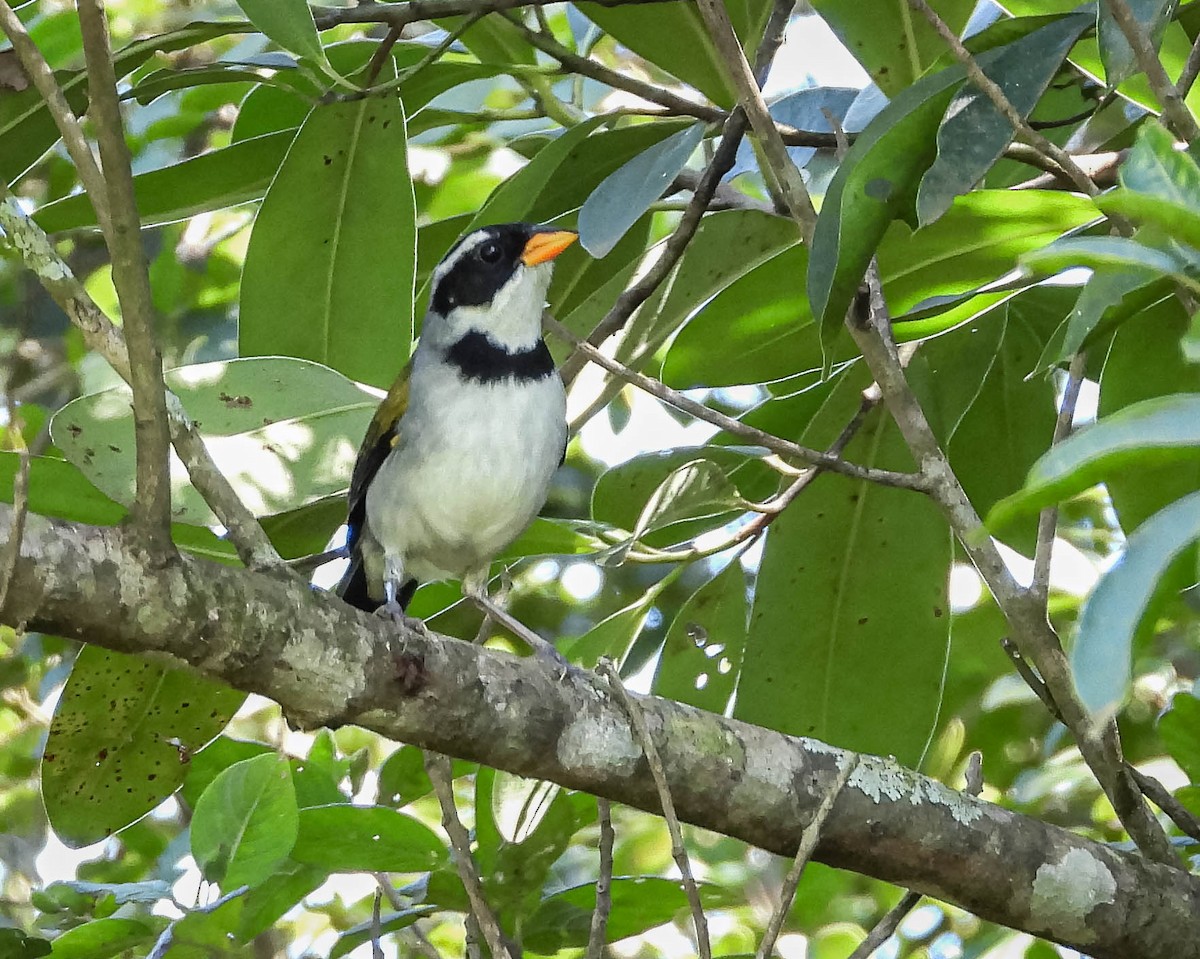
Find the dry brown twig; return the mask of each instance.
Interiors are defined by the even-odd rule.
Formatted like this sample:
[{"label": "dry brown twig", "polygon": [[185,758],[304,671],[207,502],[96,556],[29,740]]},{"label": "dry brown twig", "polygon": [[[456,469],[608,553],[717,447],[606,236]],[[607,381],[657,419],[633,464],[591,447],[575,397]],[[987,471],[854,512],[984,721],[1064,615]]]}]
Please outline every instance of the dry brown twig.
[{"label": "dry brown twig", "polygon": [[470,849],[470,838],[458,815],[454,797],[451,765],[449,757],[427,750],[423,752],[425,768],[432,784],[442,812],[442,823],[454,851],[456,867],[467,894],[471,908],[471,915],[478,924],[493,959],[514,955],[485,896],[477,867]]},{"label": "dry brown twig", "polygon": [[812,819],[804,829],[792,864],[782,886],[779,901],[768,923],[756,954],[756,959],[768,959],[771,955],[783,924],[790,909],[805,868],[818,844],[823,826],[844,786],[859,764],[860,758],[858,754],[850,754],[815,811]]},{"label": "dry brown twig", "polygon": [[613,871],[613,851],[615,836],[612,821],[611,802],[606,799],[597,797],[599,821],[599,874],[596,884],[596,901],[591,921],[586,959],[602,959],[606,938],[608,920],[612,905],[611,890]]},{"label": "dry brown twig", "polygon": [[694,877],[662,763],[640,707],[625,688],[619,674],[611,661],[604,657],[598,665],[597,671],[607,682],[608,687],[630,720],[638,743],[646,758],[657,792],[672,843],[672,855],[679,870],[691,910],[700,959],[711,959],[712,955],[709,931],[698,887]]}]

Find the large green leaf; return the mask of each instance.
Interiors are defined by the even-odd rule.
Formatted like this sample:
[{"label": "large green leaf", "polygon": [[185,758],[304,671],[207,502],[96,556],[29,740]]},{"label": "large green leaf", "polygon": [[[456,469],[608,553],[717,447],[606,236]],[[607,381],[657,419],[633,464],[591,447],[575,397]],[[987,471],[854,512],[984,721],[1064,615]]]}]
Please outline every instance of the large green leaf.
[{"label": "large green leaf", "polygon": [[190,827],[192,854],[206,879],[219,883],[226,892],[243,885],[256,886],[271,877],[287,858],[297,838],[298,813],[290,766],[286,759],[274,753],[268,753],[236,763],[222,771],[204,791],[196,804]]},{"label": "large green leaf", "polygon": [[[135,194],[142,226],[154,226],[186,218],[198,213],[231,206],[263,196],[295,137],[292,131],[284,131],[253,138],[158,169],[139,174],[134,179]],[[54,201],[39,209],[33,219],[48,233],[97,225],[95,213],[88,195],[79,193]]]},{"label": "large green leaf", "polygon": [[303,124],[264,200],[253,229],[244,265],[239,312],[239,349],[242,356],[284,354],[322,362],[355,379],[381,386],[389,383],[410,354],[416,243],[414,198],[407,170],[404,114],[398,98],[371,98],[315,106]]},{"label": "large green leaf", "polygon": [[684,167],[703,137],[705,125],[696,123],[672,135],[630,160],[606,178],[587,199],[581,208],[578,221],[581,245],[596,258],[606,256],[616,245],[621,238],[660,196]]},{"label": "large green leaf", "polygon": [[88,645],[79,653],[57,705],[42,757],[41,780],[43,800],[52,826],[63,843],[76,848],[95,842],[132,823],[157,806],[180,786],[187,775],[189,755],[217,735],[240,706],[246,694],[219,685],[188,671],[167,669],[148,661]]},{"label": "large green leaf", "polygon": [[[912,8],[906,0],[866,3],[855,0],[814,0],[813,7],[865,69],[884,93],[893,96],[910,86],[946,52],[945,43],[923,16]],[[974,0],[934,0],[930,5],[956,33],[960,34],[975,6]]]},{"label": "large green leaf", "polygon": [[680,609],[669,629],[654,677],[652,691],[656,694],[720,714],[724,713],[737,682],[747,630],[746,577],[739,560],[734,559],[726,568],[697,590]]},{"label": "large green leaf", "polygon": [[[871,258],[892,219],[912,219],[917,182],[935,158],[934,134],[966,72],[957,64],[920,80],[899,93],[856,140],[830,182],[818,219],[808,269],[808,291],[825,343],[841,322]],[[1055,30],[1059,18],[1030,18],[996,25],[973,41],[979,49],[994,41],[1008,41],[977,54],[976,61],[986,71],[1013,49],[1034,40],[1041,30]]]},{"label": "large green leaf", "polygon": [[1038,460],[1028,476],[1024,489],[998,504],[989,517],[989,526],[1001,528],[1013,517],[1051,505],[1105,481],[1122,470],[1180,462],[1190,467],[1200,460],[1200,394],[1179,394],[1141,401],[1078,431],[1052,448]]},{"label": "large green leaf", "polygon": [[[925,224],[937,219],[949,208],[955,197],[972,189],[986,174],[1015,135],[1012,124],[983,92],[972,84],[965,84],[948,108],[937,135],[938,157],[922,178],[917,197],[918,222]],[[1072,45],[1094,21],[1087,11],[1061,19],[998,51],[987,72],[1005,94],[1010,104],[1025,118],[1029,115],[1055,76]]]},{"label": "large green leaf", "polygon": [[306,0],[238,0],[238,4],[258,29],[282,48],[316,64],[327,64],[313,17]]},{"label": "large green leaf", "polygon": [[374,871],[391,872],[423,872],[439,867],[446,858],[446,846],[429,827],[409,816],[384,806],[358,806],[350,804],[333,804],[302,809],[299,814],[299,834],[291,854],[296,861],[319,866],[330,872]]},{"label": "large green leaf", "polygon": [[[1097,32],[1100,56],[1104,66],[1106,83],[1110,87],[1116,87],[1138,70],[1137,58],[1123,31],[1114,18],[1108,4],[1102,0],[1097,7]],[[1126,0],[1130,12],[1142,31],[1146,34],[1155,50],[1162,41],[1168,23],[1178,4],[1178,0]]]},{"label": "large green leaf", "polygon": [[[920,495],[829,474],[819,477],[770,527],[761,563],[735,708],[737,718],[795,735],[812,736],[845,748],[893,756],[906,766],[918,764],[938,716],[950,620],[946,591],[952,543],[944,517],[931,502]],[[883,409],[875,409],[846,450],[847,458],[866,465],[896,469],[911,468],[911,459],[900,432]],[[869,374],[857,372],[843,378],[801,439],[822,447],[833,440],[858,407]]]},{"label": "large green leaf", "polygon": [[1159,730],[1164,744],[1172,757],[1186,773],[1192,783],[1200,783],[1200,699],[1193,695],[1178,692],[1171,701],[1171,707],[1159,720]]},{"label": "large green leaf", "polygon": [[50,955],[55,959],[104,959],[140,947],[145,949],[152,945],[155,933],[153,927],[143,919],[108,917],[93,920],[68,930],[53,941]]},{"label": "large green leaf", "polygon": [[1120,170],[1120,182],[1126,189],[1176,202],[1195,211],[1200,209],[1200,167],[1192,155],[1175,149],[1173,136],[1157,123],[1146,123],[1140,128],[1138,138]]},{"label": "large green leaf", "polygon": [[1118,706],[1128,690],[1131,677],[1131,657],[1134,634],[1149,608],[1160,582],[1176,558],[1200,537],[1200,493],[1193,493],[1170,505],[1137,528],[1129,537],[1115,564],[1102,576],[1085,604],[1080,616],[1077,635],[1071,655],[1072,671],[1081,700],[1092,713],[1104,713]]},{"label": "large green leaf", "polygon": [[[166,381],[196,423],[214,459],[247,506],[258,516],[285,512],[346,489],[355,454],[378,400],[334,371],[314,363],[280,356],[199,364],[167,372]],[[121,386],[77,399],[59,410],[51,424],[56,443],[71,462],[104,493],[127,505],[134,497],[134,432],[128,387]],[[216,521],[199,493],[190,484],[181,463],[172,461],[173,516],[181,522],[208,525]]]},{"label": "large green leaf", "polygon": [[[1089,199],[1055,191],[976,191],[958,198],[942,218],[915,232],[903,223],[893,223],[879,247],[878,255],[885,295],[894,314],[901,314],[935,298],[968,293],[1012,270],[1017,257],[1097,218]],[[663,367],[663,380],[673,387],[721,386],[774,380],[820,366],[822,354],[802,280],[808,260],[805,248],[797,246],[774,256],[718,294],[691,318],[672,343]],[[902,341],[929,335],[929,331],[906,322],[895,324],[896,337]],[[835,360],[850,358],[833,351]]]},{"label": "large green leaf", "polygon": [[[693,86],[719,106],[730,107],[736,100],[727,80],[727,68],[711,39],[699,11],[694,4],[651,4],[610,7],[588,2],[580,2],[576,6],[607,35],[656,66]],[[766,19],[760,19],[762,10],[769,10],[770,4],[752,0],[758,36]],[[747,24],[744,18],[741,24],[735,22],[735,29],[743,41],[750,40],[749,55],[753,56],[755,39],[747,36]],[[730,4],[731,20],[734,7],[740,4]]]}]

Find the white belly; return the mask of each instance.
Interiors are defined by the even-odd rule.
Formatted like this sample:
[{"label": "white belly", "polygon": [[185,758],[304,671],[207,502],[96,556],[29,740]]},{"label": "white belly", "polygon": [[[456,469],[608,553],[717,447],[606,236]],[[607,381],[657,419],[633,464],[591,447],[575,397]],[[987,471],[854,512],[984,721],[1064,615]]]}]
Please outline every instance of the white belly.
[{"label": "white belly", "polygon": [[[464,384],[452,370],[432,370],[413,380],[413,403],[400,424],[401,440],[370,486],[366,502],[368,527],[385,552],[402,558],[405,575],[424,581],[460,577],[492,559],[522,533],[542,507],[553,475],[559,464],[566,436],[564,390],[557,374],[532,383]],[[448,432],[434,423],[452,425]]]}]

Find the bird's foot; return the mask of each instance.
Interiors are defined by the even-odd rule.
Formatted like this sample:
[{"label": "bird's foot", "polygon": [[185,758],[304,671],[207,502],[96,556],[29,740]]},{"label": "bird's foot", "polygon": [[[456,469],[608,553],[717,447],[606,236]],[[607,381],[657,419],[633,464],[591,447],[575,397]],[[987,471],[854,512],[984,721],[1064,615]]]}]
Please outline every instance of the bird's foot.
[{"label": "bird's foot", "polygon": [[416,632],[423,636],[428,636],[429,632],[425,622],[419,618],[407,615],[403,607],[398,602],[389,602],[377,608],[374,615]]}]

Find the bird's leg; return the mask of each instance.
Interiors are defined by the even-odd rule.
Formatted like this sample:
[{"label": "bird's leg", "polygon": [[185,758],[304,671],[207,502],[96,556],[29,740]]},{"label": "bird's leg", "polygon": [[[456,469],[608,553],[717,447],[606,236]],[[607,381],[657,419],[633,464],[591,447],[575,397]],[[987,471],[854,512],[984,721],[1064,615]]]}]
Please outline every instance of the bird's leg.
[{"label": "bird's leg", "polygon": [[489,596],[487,589],[487,575],[486,570],[481,573],[472,573],[463,579],[463,591],[485,614],[485,627],[488,620],[502,625],[524,642],[538,657],[566,670],[571,668],[567,661],[552,644],[515,618]]},{"label": "bird's leg", "polygon": [[398,600],[399,591],[404,582],[404,574],[403,561],[401,557],[390,554],[385,557],[384,586],[385,603],[375,611],[377,615],[425,635],[429,633],[424,621],[418,618],[408,616]]}]

